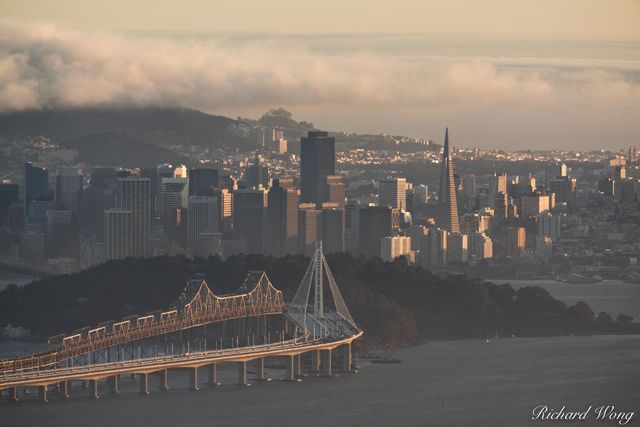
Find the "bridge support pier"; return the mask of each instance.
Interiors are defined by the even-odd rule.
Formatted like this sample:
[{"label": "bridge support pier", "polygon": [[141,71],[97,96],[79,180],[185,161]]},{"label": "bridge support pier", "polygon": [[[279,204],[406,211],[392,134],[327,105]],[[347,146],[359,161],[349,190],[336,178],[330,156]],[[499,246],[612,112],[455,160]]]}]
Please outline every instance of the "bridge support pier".
[{"label": "bridge support pier", "polygon": [[59,390],[61,394],[63,399],[69,399],[69,381],[61,381],[59,384]]},{"label": "bridge support pier", "polygon": [[199,390],[198,383],[198,369],[199,368],[195,367],[189,369],[190,373],[190,387],[192,391],[197,391]]},{"label": "bridge support pier", "polygon": [[302,355],[298,354],[294,356],[293,355],[294,361],[294,376],[298,376],[297,377],[301,376],[301,356]]},{"label": "bridge support pier", "polygon": [[316,373],[320,371],[320,351],[318,350],[312,350],[311,353],[311,366],[310,370],[313,372],[317,372]]},{"label": "bridge support pier", "polygon": [[18,402],[18,392],[17,387],[13,387],[8,390],[9,396],[9,401],[12,402]]},{"label": "bridge support pier", "polygon": [[331,376],[332,374],[332,369],[331,350],[322,350],[321,355],[322,353],[322,374],[325,376]]},{"label": "bridge support pier", "polygon": [[238,362],[238,384],[241,385],[248,385],[247,376],[247,370],[246,361],[240,361],[242,362]]},{"label": "bridge support pier", "polygon": [[109,378],[110,390],[112,395],[118,395],[119,393],[119,388],[118,375],[114,375],[110,377]]},{"label": "bridge support pier", "polygon": [[218,381],[217,380],[217,365],[215,364],[210,364],[208,368],[208,385],[211,386],[215,386],[219,385]]},{"label": "bridge support pier", "polygon": [[257,359],[256,360],[256,380],[261,381],[265,380],[264,367],[264,358],[259,358]]},{"label": "bridge support pier", "polygon": [[290,381],[294,381],[294,366],[295,356],[286,356],[286,380]]},{"label": "bridge support pier", "polygon": [[347,344],[342,345],[342,370],[346,372],[351,372],[352,357],[351,350],[351,343],[347,343]]},{"label": "bridge support pier", "polygon": [[160,391],[167,391],[169,390],[168,379],[168,369],[163,369],[165,370],[160,371],[159,376],[160,382],[160,386],[159,384]]},{"label": "bridge support pier", "polygon": [[48,393],[48,388],[45,384],[45,386],[40,386],[38,387],[39,395],[39,400],[44,403],[48,402],[47,391]]},{"label": "bridge support pier", "polygon": [[89,396],[93,399],[99,399],[98,388],[98,380],[92,379],[93,380],[89,380]]},{"label": "bridge support pier", "polygon": [[148,374],[146,373],[140,373],[142,374],[138,374],[138,375],[140,382],[140,394],[143,395],[147,395],[149,394],[148,387]]}]

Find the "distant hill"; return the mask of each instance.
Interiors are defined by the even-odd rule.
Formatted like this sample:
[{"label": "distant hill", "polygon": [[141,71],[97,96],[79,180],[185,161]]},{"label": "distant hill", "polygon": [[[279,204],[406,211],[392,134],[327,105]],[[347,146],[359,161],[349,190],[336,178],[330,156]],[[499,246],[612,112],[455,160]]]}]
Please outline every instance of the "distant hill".
[{"label": "distant hill", "polygon": [[148,108],[83,108],[56,110],[31,111],[0,114],[0,137],[17,136],[45,136],[51,138],[54,142],[61,143],[82,138],[88,135],[105,133],[120,134],[155,145],[166,143],[188,145],[243,147],[248,144],[250,139],[245,136],[248,132],[247,124],[226,117],[210,115],[196,110],[179,108],[164,108],[150,107]]},{"label": "distant hill", "polygon": [[172,151],[122,134],[107,133],[94,134],[62,143],[64,147],[79,150],[79,161],[87,164],[103,166],[142,167],[152,167],[164,163],[189,164],[188,159]]}]

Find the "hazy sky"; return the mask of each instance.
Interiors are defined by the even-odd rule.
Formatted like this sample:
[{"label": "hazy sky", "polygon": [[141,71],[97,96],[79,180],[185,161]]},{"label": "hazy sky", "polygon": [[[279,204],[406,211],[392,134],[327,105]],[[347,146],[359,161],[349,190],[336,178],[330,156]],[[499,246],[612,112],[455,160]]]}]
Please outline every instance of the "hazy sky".
[{"label": "hazy sky", "polygon": [[281,106],[291,110],[297,118],[311,121],[324,129],[395,133],[440,139],[444,126],[450,126],[455,145],[494,148],[618,148],[640,143],[640,0],[539,0],[534,2],[461,0],[453,1],[398,0],[393,2],[360,1],[182,1],[25,1],[1,0],[0,11],[0,111],[92,105],[181,105],[223,115],[256,117],[269,108]]},{"label": "hazy sky", "polygon": [[24,20],[45,20],[87,27],[132,30],[231,31],[266,32],[349,32],[492,34],[515,36],[558,38],[615,39],[640,40],[640,0],[547,0],[525,1],[503,0],[404,0],[389,1],[369,0],[326,0],[312,1],[290,0],[244,0],[231,1],[197,0],[170,1],[156,0],[118,0],[102,1],[80,0],[3,0],[1,5],[3,17]]}]

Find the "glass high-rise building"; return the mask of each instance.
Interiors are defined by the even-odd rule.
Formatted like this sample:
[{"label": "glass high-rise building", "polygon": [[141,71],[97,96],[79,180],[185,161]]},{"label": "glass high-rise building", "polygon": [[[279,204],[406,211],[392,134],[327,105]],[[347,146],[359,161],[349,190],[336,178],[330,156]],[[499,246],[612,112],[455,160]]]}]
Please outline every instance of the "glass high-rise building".
[{"label": "glass high-rise building", "polygon": [[27,218],[29,214],[29,208],[32,201],[39,200],[51,199],[48,183],[49,177],[48,170],[46,169],[35,166],[31,163],[25,163],[24,172],[24,214]]},{"label": "glass high-rise building", "polygon": [[301,163],[300,170],[301,192],[300,201],[303,203],[319,203],[322,191],[323,177],[330,175],[335,175],[335,137],[329,137],[327,132],[321,131],[309,131],[307,137],[301,138]]},{"label": "glass high-rise building", "polygon": [[144,257],[150,254],[151,207],[151,179],[135,176],[118,179],[119,187],[117,198],[117,208],[131,211],[131,246],[132,256],[139,257]]}]

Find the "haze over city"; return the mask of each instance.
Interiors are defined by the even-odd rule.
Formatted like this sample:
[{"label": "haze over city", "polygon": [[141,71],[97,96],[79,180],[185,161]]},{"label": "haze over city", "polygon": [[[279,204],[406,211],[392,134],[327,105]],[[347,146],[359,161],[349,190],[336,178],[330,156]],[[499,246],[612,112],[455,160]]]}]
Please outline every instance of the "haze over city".
[{"label": "haze over city", "polygon": [[537,2],[519,6],[507,1],[484,3],[461,1],[451,3],[410,1],[375,7],[364,2],[327,2],[313,6],[288,2],[222,5],[193,1],[178,5],[112,2],[103,5],[63,0],[53,5],[46,2],[8,2],[2,5],[0,111],[85,106],[183,106],[230,117],[256,117],[270,108],[282,106],[295,112],[297,117],[329,130],[397,134],[430,139],[440,138],[442,126],[455,128],[456,146],[513,149],[618,149],[638,143],[640,109],[640,7],[636,1],[605,2],[595,1]]}]

